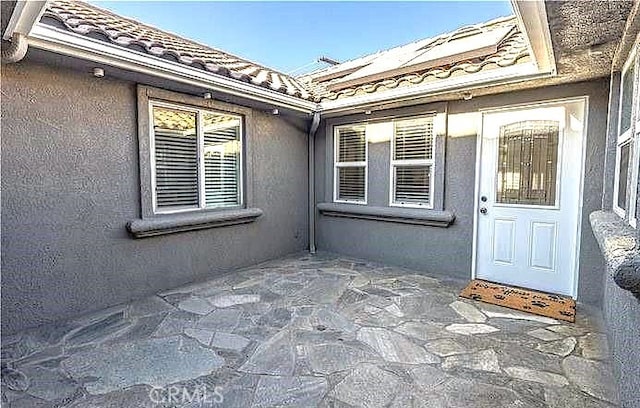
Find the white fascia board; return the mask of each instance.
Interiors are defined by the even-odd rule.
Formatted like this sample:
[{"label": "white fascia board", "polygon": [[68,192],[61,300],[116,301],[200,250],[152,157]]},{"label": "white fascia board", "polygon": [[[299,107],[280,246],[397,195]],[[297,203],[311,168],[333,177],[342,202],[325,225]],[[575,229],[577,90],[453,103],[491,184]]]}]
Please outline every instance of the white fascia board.
[{"label": "white fascia board", "polygon": [[530,54],[533,55],[538,67],[541,72],[551,72],[554,76],[556,73],[556,64],[546,8],[543,0],[511,0],[512,7],[516,15],[518,21],[518,25],[527,39],[530,50]]},{"label": "white fascia board", "polygon": [[317,112],[318,104],[314,102],[291,96],[240,81],[212,74],[174,62],[117,46],[98,40],[62,30],[39,23],[35,25],[29,36],[29,46],[53,52],[120,68],[131,71],[150,75],[203,88],[208,91],[215,91],[246,98],[305,113]]},{"label": "white fascia board", "polygon": [[440,80],[435,83],[428,83],[411,87],[397,88],[387,91],[362,95],[327,101],[320,103],[320,109],[323,114],[329,114],[361,107],[369,106],[373,104],[400,101],[405,101],[454,92],[468,91],[482,87],[507,84],[529,80],[550,77],[550,73],[540,73],[535,63],[526,63],[477,73],[450,79]]},{"label": "white fascia board", "polygon": [[10,40],[14,33],[28,35],[34,26],[40,19],[46,8],[47,1],[17,1],[2,38],[5,40]]}]

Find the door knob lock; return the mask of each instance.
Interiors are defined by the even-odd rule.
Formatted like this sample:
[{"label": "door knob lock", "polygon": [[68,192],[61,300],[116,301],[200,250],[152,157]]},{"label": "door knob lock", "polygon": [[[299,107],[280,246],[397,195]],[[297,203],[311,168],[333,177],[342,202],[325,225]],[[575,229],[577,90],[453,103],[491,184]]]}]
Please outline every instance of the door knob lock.
[{"label": "door knob lock", "polygon": [[488,212],[487,208],[483,207],[481,208],[480,209],[480,213],[484,215],[486,215]]}]

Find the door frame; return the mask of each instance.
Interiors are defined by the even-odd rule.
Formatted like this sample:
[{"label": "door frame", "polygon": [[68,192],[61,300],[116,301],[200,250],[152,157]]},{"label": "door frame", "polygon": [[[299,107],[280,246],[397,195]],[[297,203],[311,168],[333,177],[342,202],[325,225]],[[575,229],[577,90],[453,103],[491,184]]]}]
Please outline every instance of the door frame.
[{"label": "door frame", "polygon": [[[471,279],[475,279],[477,275],[477,250],[480,185],[482,153],[483,131],[484,119],[487,114],[516,110],[531,109],[536,108],[556,106],[571,103],[580,102],[584,103],[583,123],[581,145],[582,154],[581,159],[578,212],[578,219],[576,231],[576,237],[575,260],[573,268],[573,282],[572,297],[577,300],[578,296],[578,287],[580,260],[583,208],[584,181],[586,158],[587,136],[589,116],[589,96],[583,96],[553,99],[534,102],[504,105],[478,109],[479,114],[477,135],[475,177],[472,252]],[[566,126],[570,126],[567,122]]]}]

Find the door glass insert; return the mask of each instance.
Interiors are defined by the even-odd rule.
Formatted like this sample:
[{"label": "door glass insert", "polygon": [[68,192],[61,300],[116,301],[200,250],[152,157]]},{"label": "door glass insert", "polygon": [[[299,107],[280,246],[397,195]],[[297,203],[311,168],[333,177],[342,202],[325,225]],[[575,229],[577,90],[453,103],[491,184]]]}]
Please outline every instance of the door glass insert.
[{"label": "door glass insert", "polygon": [[555,206],[556,202],[556,191],[558,158],[559,125],[558,121],[544,121],[530,120],[505,125],[500,128],[497,174],[496,203],[528,205]]}]

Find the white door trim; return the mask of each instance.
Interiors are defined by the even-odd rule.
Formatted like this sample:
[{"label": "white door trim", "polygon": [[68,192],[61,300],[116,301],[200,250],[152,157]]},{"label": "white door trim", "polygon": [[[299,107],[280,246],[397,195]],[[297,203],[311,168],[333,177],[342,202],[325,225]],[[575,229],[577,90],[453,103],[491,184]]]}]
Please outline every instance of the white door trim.
[{"label": "white door trim", "polygon": [[572,297],[577,300],[578,296],[578,285],[579,275],[582,221],[583,215],[583,200],[585,168],[586,158],[587,134],[589,118],[589,96],[581,96],[575,97],[555,99],[529,103],[524,103],[485,108],[477,110],[480,113],[477,125],[476,159],[475,174],[474,203],[472,253],[471,279],[475,279],[477,275],[477,254],[478,220],[479,209],[481,165],[482,153],[483,127],[485,114],[515,110],[536,108],[554,106],[576,102],[584,102],[584,115],[581,144],[582,155],[581,160],[579,195],[578,218],[576,234],[576,247],[575,262],[573,274],[573,290]]}]

